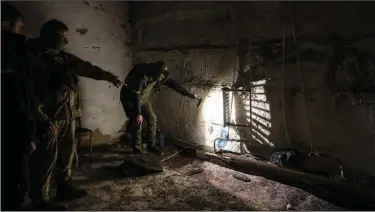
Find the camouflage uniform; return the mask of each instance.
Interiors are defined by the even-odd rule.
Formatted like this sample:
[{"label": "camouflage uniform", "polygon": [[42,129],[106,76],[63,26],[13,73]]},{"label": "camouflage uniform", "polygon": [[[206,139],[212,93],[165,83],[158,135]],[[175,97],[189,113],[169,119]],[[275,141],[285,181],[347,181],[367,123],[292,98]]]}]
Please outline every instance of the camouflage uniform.
[{"label": "camouflage uniform", "polygon": [[31,197],[35,199],[41,198],[48,199],[48,193],[52,171],[56,162],[55,172],[58,185],[68,184],[71,179],[71,168],[75,151],[75,119],[81,116],[81,111],[77,104],[78,96],[77,90],[78,76],[90,78],[98,80],[104,80],[112,82],[118,78],[116,76],[73,55],[63,51],[45,50],[36,49],[30,67],[33,71],[35,76],[35,91],[39,104],[39,114],[43,117],[45,122],[51,121],[57,129],[57,135],[51,135],[46,138],[40,140],[41,145],[40,156],[35,158],[34,163],[34,171],[33,175],[36,181],[35,187],[31,186]]},{"label": "camouflage uniform", "polygon": [[142,115],[147,124],[146,142],[151,145],[155,146],[156,128],[157,119],[149,99],[152,92],[158,89],[160,84],[166,85],[184,96],[189,96],[191,99],[196,97],[180,85],[168,78],[169,74],[167,71],[163,71],[160,75],[151,80],[147,77],[147,72],[151,67],[146,64],[138,64],[133,68],[124,81],[124,85],[121,90],[120,99],[126,114],[129,118],[129,123],[127,129],[132,133],[132,138],[133,146],[142,151],[145,151],[145,146],[142,140],[142,126],[137,125],[136,118],[138,115]]}]

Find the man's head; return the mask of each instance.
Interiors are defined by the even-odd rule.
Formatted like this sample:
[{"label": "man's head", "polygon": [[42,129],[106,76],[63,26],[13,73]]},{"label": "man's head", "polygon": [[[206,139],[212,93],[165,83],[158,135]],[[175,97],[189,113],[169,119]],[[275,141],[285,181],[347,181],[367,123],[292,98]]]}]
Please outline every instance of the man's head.
[{"label": "man's head", "polygon": [[2,30],[9,31],[22,35],[24,35],[24,19],[20,12],[14,7],[7,3],[1,2],[1,12]]},{"label": "man's head", "polygon": [[54,19],[49,21],[48,21],[43,25],[40,33],[40,37],[45,47],[51,48],[57,50],[63,50],[68,43],[68,27],[62,22],[58,20]]},{"label": "man's head", "polygon": [[147,69],[147,76],[151,78],[153,80],[157,78],[162,74],[168,70],[166,63],[163,61],[159,61],[154,63],[149,64],[150,66],[151,67]]}]

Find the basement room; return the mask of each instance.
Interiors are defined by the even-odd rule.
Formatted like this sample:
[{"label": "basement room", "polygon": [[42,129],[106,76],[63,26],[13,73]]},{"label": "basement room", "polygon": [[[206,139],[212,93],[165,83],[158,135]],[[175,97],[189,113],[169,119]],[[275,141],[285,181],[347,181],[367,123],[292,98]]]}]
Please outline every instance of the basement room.
[{"label": "basement room", "polygon": [[312,211],[375,210],[375,23],[374,2],[241,1],[1,1],[2,27],[1,130],[1,211],[138,211]]}]

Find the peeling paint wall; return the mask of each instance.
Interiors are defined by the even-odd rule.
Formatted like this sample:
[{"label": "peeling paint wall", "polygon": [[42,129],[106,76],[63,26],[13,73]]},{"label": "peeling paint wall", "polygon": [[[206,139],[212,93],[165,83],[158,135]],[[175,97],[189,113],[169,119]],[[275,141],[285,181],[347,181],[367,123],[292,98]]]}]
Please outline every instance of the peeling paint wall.
[{"label": "peeling paint wall", "polygon": [[[132,4],[133,46],[136,51],[136,61],[155,61],[163,58],[169,64],[172,77],[206,99],[200,109],[195,108],[196,102],[182,97],[167,88],[154,96],[154,107],[157,114],[160,127],[168,136],[200,144],[212,148],[214,137],[220,137],[222,120],[222,100],[217,90],[224,85],[232,85],[234,81],[246,78],[238,75],[237,70],[247,71],[248,67],[248,42],[251,35],[252,46],[261,46],[268,43],[281,45],[281,16],[286,20],[286,40],[288,52],[285,67],[285,108],[287,127],[290,139],[290,144],[286,138],[282,92],[281,58],[271,58],[274,50],[269,48],[270,55],[266,55],[261,58],[252,57],[258,67],[253,67],[254,79],[271,78],[275,79],[264,86],[266,97],[269,104],[271,121],[269,141],[262,144],[249,137],[249,129],[230,129],[230,138],[241,137],[245,140],[250,140],[248,148],[252,153],[267,156],[273,151],[284,148],[296,148],[307,155],[310,151],[307,123],[309,124],[313,149],[341,160],[345,168],[375,176],[375,141],[373,131],[370,127],[369,108],[365,106],[353,106],[349,98],[340,96],[328,89],[327,74],[330,70],[333,57],[332,37],[342,37],[347,44],[362,41],[363,37],[375,34],[375,28],[371,21],[374,17],[370,9],[372,5],[361,4],[332,2],[301,2],[295,4],[295,27],[300,47],[300,65],[303,76],[307,103],[308,123],[305,117],[299,70],[296,61],[294,50],[291,13],[282,16],[281,9],[287,7],[277,2],[239,2],[235,3],[225,2],[144,2]],[[371,45],[361,45],[374,52]],[[237,117],[245,116],[244,112],[236,114]]]},{"label": "peeling paint wall", "polygon": [[[67,47],[67,51],[104,69],[114,74],[123,80],[133,64],[132,60],[130,31],[130,27],[128,23],[128,6],[126,2],[116,1],[105,2],[95,1],[40,1],[36,2],[30,1],[24,2],[16,1],[10,3],[18,8],[25,17],[26,21],[26,29],[28,37],[37,37],[43,23],[51,19],[58,19],[65,23],[69,28],[69,43]],[[120,89],[107,82],[101,81],[97,81],[81,77],[79,82],[81,101],[83,112],[82,123],[84,127],[91,129],[95,132],[93,136],[93,143],[98,143],[107,141],[111,137],[116,137],[126,118],[119,100]]]}]

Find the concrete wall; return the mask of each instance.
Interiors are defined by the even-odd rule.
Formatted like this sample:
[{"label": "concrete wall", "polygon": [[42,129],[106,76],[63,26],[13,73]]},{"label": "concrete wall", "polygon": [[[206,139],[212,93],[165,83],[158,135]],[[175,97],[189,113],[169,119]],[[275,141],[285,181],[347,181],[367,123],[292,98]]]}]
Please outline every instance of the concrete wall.
[{"label": "concrete wall", "polygon": [[[277,149],[288,148],[295,148],[307,154],[310,150],[309,138],[307,128],[309,126],[313,148],[320,152],[340,159],[348,170],[355,169],[355,173],[361,172],[375,176],[374,108],[362,105],[353,106],[351,99],[331,90],[332,82],[328,80],[332,71],[331,64],[336,55],[332,46],[332,37],[340,37],[343,45],[364,42],[362,37],[375,34],[375,27],[372,22],[371,3],[357,4],[350,2],[335,3],[313,2],[301,2],[294,5],[296,32],[300,46],[300,65],[305,87],[308,122],[306,121],[299,69],[296,63],[292,30],[291,6],[273,2],[217,2],[213,3],[201,2],[144,2],[132,4],[133,46],[136,51],[136,61],[155,61],[161,59],[167,60],[174,78],[205,99],[201,108],[197,109],[194,101],[181,97],[172,91],[165,89],[154,96],[154,107],[159,119],[160,128],[169,136],[197,143],[212,148],[214,138],[220,136],[222,120],[222,98],[219,90],[224,85],[229,85],[241,81],[238,85],[249,84],[248,64],[248,42],[250,35],[254,48],[253,59],[252,80],[260,80],[266,78],[274,78],[264,86],[265,99],[261,100],[270,105],[270,111],[266,111],[271,119],[267,129],[263,128],[263,137],[255,137],[259,140],[263,139],[262,144],[254,139],[250,139],[249,129],[231,129],[230,137],[250,140],[247,149],[254,154],[266,156]],[[280,16],[285,19],[286,26],[287,60],[285,66],[285,108],[287,128],[290,139],[289,143],[286,137],[282,91],[282,69],[280,45],[282,41],[280,30],[282,23]],[[246,112],[243,101],[234,115],[238,122],[244,123]],[[374,46],[374,42],[370,38],[364,46],[369,52]],[[237,151],[240,145],[234,145],[229,148]],[[313,164],[313,169],[319,169],[319,165]],[[267,137],[264,130],[269,131]],[[257,120],[252,123],[262,122]]]},{"label": "concrete wall", "polygon": [[[34,2],[30,1],[24,2],[16,1],[10,3],[18,8],[25,17],[26,21],[26,29],[28,37],[37,37],[43,23],[51,19],[57,19],[62,21],[70,28],[69,33],[69,43],[67,47],[67,51],[104,69],[113,73],[123,80],[127,73],[133,65],[131,52],[130,27],[128,23],[128,6],[126,2],[74,1],[44,1]],[[93,143],[104,142],[111,138],[116,136],[123,125],[126,117],[122,109],[119,99],[119,89],[107,82],[93,80],[85,78],[80,78],[80,92],[83,109],[82,123],[84,127],[94,130]]]}]

